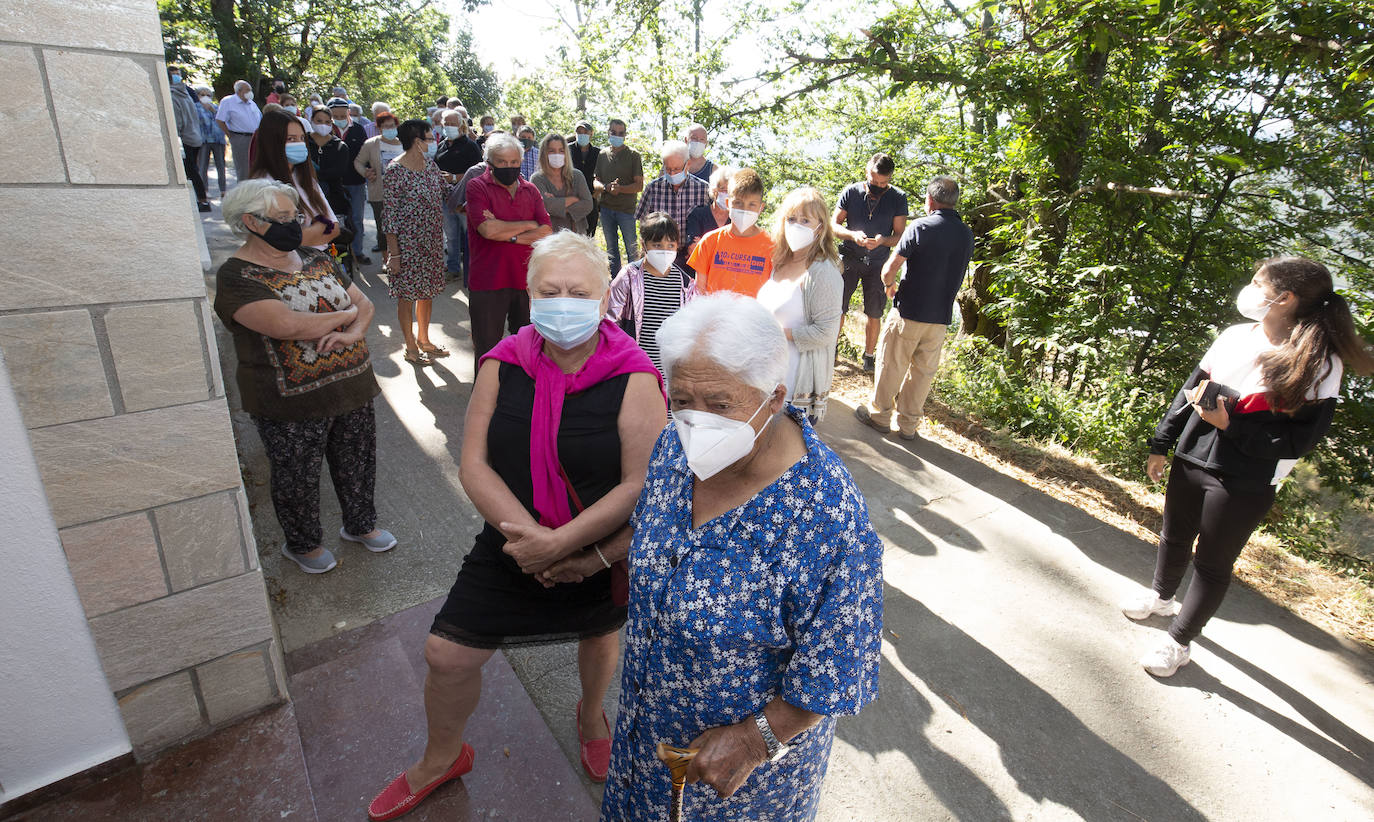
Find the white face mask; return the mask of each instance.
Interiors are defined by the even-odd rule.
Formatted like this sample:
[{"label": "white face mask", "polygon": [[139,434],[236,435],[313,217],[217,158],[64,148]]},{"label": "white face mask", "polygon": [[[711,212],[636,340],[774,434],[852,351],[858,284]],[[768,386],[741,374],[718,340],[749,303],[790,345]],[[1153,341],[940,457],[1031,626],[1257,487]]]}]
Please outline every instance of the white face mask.
[{"label": "white face mask", "polygon": [[547,156],[549,166],[556,169],[564,167],[566,160],[566,154],[550,153]]},{"label": "white face mask", "polygon": [[787,222],[784,227],[784,234],[788,247],[794,252],[799,252],[813,244],[816,237],[816,229],[797,223]]},{"label": "white face mask", "polygon": [[207,95],[201,95],[199,98],[202,103],[208,105],[212,103],[212,98]]},{"label": "white face mask", "polygon": [[667,272],[676,257],[676,251],[670,250],[648,250],[645,255],[646,261],[655,270],[661,272]]},{"label": "white face mask", "polygon": [[294,105],[287,105],[282,107],[284,110],[293,115],[298,114],[298,107]]},{"label": "white face mask", "polygon": [[742,232],[753,226],[756,222],[759,216],[758,212],[742,209],[730,208],[730,219],[734,229],[738,232]]},{"label": "white face mask", "polygon": [[242,94],[242,99],[246,102],[251,102],[254,97],[254,93],[250,90]]},{"label": "white face mask", "polygon": [[315,133],[321,136],[325,136],[332,133],[332,126],[329,124],[312,124],[312,128]]},{"label": "white face mask", "polygon": [[1243,316],[1257,322],[1262,321],[1269,311],[1273,301],[1265,297],[1263,290],[1252,283],[1246,286],[1241,290],[1236,299],[1236,306],[1239,313]]},{"label": "white face mask", "polygon": [[688,466],[699,479],[706,480],[742,459],[750,453],[760,432],[755,432],[751,424],[752,420],[769,403],[770,397],[757,408],[746,423],[707,412],[687,410],[675,411],[673,415],[675,427],[687,458]]},{"label": "white face mask", "polygon": [[728,195],[725,193],[719,193],[715,199],[715,206],[721,210],[728,210]]},{"label": "white face mask", "polygon": [[693,158],[699,158],[703,156],[706,146],[705,142],[695,141],[690,141],[688,145],[690,156]]}]

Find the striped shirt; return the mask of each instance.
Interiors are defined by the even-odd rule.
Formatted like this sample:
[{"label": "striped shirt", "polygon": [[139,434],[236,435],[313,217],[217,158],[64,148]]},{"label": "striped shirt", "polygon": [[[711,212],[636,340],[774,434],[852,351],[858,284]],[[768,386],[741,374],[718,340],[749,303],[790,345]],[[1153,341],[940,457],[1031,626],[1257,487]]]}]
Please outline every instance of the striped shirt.
[{"label": "striped shirt", "polygon": [[642,324],[638,342],[661,374],[663,370],[656,335],[663,322],[682,306],[682,285],[683,279],[680,271],[674,267],[665,276],[654,276],[646,271],[644,277],[644,299]]}]

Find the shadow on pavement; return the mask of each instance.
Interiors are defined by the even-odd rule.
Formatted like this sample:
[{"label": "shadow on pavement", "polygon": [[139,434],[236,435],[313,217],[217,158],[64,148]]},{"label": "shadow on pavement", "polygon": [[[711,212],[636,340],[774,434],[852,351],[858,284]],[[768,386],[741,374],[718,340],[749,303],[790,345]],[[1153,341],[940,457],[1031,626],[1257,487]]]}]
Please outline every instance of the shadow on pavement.
[{"label": "shadow on pavement", "polygon": [[[1060,702],[964,632],[892,586],[885,586],[887,626],[902,636],[890,645],[903,665],[997,745],[1004,768],[1022,793],[1034,800],[1058,804],[1089,820],[1204,819],[1203,815],[1164,782],[1097,735]],[[962,820],[1011,819],[1009,808],[969,768],[932,744],[926,730],[932,716],[932,706],[884,660],[880,701],[886,704],[883,711],[870,710],[837,725],[839,737],[873,756],[896,749],[910,758],[949,813]],[[912,729],[891,727],[893,716],[911,717]]]}]

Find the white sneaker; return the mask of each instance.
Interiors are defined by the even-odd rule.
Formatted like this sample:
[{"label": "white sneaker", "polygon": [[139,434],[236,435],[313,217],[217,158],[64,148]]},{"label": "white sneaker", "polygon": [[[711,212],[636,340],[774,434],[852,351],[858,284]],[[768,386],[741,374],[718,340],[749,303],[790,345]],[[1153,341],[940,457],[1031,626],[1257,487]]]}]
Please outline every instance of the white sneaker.
[{"label": "white sneaker", "polygon": [[1140,663],[1146,671],[1155,676],[1163,678],[1171,676],[1181,667],[1187,664],[1190,659],[1190,646],[1180,645],[1170,637],[1166,636],[1161,645],[1141,658]]},{"label": "white sneaker", "polygon": [[1123,601],[1120,605],[1122,613],[1127,617],[1133,620],[1141,620],[1154,615],[1167,616],[1175,616],[1181,611],[1181,604],[1172,597],[1167,600],[1162,599],[1152,590],[1146,590]]}]

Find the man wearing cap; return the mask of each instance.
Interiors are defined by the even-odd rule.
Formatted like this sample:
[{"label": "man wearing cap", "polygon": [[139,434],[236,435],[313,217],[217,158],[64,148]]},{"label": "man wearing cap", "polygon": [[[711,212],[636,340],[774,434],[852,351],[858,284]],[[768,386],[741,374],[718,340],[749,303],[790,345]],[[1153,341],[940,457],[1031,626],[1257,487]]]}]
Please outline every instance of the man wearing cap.
[{"label": "man wearing cap", "polygon": [[371,264],[372,260],[364,252],[364,209],[367,198],[366,180],[354,168],[353,163],[367,138],[365,127],[352,119],[350,101],[340,96],[329,100],[327,105],[331,112],[335,133],[348,147],[350,160],[343,179],[344,188],[349,200],[350,214],[354,232],[350,248],[358,264]]},{"label": "man wearing cap", "polygon": [[215,118],[229,142],[236,181],[248,175],[252,140],[261,120],[261,112],[252,101],[253,95],[250,84],[244,80],[237,80],[234,85],[234,94],[227,96],[221,100]]},{"label": "man wearing cap", "polygon": [[[590,143],[594,130],[590,122],[583,120],[576,124],[574,138],[567,141],[566,145],[575,168],[582,173],[589,186],[593,184],[600,148]],[[586,232],[588,236],[594,236],[598,224],[600,208],[598,198],[594,196],[592,209],[587,218]]]}]

